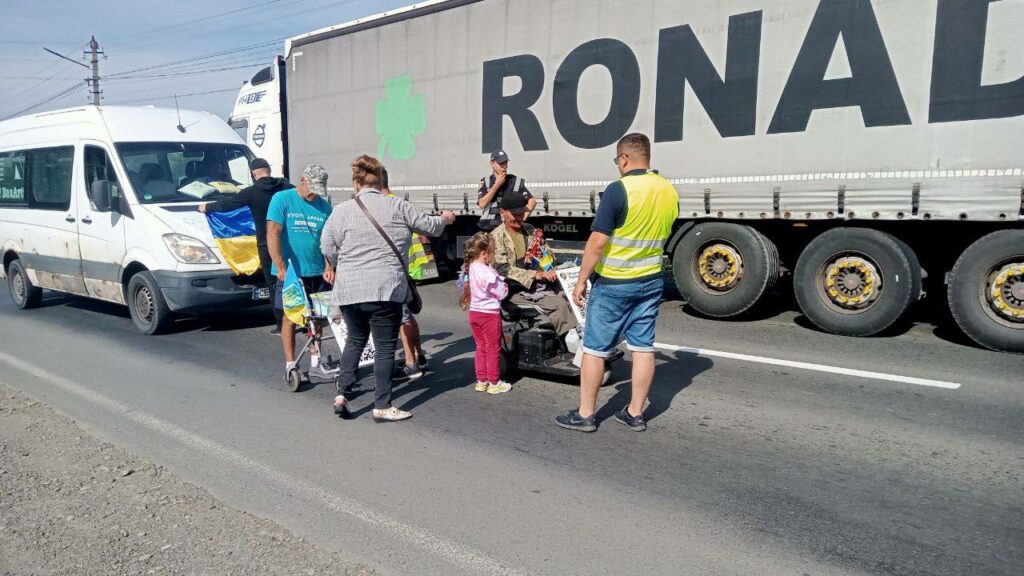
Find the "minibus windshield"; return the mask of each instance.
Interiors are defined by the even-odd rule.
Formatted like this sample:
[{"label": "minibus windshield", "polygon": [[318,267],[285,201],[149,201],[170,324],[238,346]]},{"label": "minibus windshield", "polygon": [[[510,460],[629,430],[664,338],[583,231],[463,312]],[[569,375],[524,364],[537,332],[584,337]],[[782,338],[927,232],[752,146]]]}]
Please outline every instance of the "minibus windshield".
[{"label": "minibus windshield", "polygon": [[153,142],[149,143],[116,143],[116,148],[140,203],[177,203],[213,200],[237,193],[240,189],[252,184],[249,163],[252,157],[245,146],[238,144]]}]

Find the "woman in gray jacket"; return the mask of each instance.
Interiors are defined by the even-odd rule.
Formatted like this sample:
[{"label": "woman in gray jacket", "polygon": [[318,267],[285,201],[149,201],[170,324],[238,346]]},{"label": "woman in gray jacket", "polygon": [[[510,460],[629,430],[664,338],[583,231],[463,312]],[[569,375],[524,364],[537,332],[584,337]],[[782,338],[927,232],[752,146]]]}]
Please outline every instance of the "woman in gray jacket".
[{"label": "woman in gray jacket", "polygon": [[334,404],[336,413],[347,414],[347,400],[344,393],[355,384],[359,358],[371,334],[375,348],[374,368],[375,398],[372,414],[375,421],[388,422],[408,419],[412,415],[391,405],[391,396],[396,344],[402,313],[402,305],[410,301],[411,297],[404,259],[400,259],[371,220],[371,215],[402,255],[407,255],[412,232],[432,237],[441,236],[445,226],[454,222],[455,214],[446,211],[437,216],[422,213],[406,200],[396,197],[386,197],[380,192],[382,166],[377,159],[364,155],[353,160],[352,167],[356,196],[366,209],[361,208],[355,199],[344,202],[335,207],[322,233],[320,250],[335,269],[336,279],[332,293],[332,303],[340,308],[347,332],[338,381],[339,390]]}]

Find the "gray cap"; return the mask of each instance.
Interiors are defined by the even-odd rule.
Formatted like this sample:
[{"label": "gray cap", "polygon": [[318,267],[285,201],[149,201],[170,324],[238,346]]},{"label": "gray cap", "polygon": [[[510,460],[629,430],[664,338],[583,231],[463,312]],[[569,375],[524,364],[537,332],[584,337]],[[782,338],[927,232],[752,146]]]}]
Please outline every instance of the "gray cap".
[{"label": "gray cap", "polygon": [[490,157],[490,161],[495,161],[501,164],[509,161],[508,155],[506,153],[502,148],[493,152]]},{"label": "gray cap", "polygon": [[316,194],[325,197],[327,196],[327,189],[328,173],[321,165],[313,163],[309,165],[304,169],[303,174],[309,189]]}]

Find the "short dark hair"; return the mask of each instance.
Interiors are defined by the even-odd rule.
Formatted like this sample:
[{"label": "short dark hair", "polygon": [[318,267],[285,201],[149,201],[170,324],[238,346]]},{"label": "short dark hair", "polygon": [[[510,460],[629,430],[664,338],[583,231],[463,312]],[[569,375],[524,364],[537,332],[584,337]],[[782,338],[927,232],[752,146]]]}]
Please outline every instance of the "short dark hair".
[{"label": "short dark hair", "polygon": [[617,152],[620,154],[627,154],[649,160],[651,156],[651,144],[649,138],[645,135],[641,133],[630,133],[620,139],[617,145]]},{"label": "short dark hair", "polygon": [[383,166],[381,168],[381,188],[389,188],[389,178],[387,168]]}]

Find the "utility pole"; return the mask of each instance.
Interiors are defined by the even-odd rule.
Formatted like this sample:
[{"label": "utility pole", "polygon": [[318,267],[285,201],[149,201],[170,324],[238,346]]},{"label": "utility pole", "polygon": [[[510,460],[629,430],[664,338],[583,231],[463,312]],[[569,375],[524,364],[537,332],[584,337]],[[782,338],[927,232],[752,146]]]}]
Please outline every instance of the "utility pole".
[{"label": "utility pole", "polygon": [[91,70],[91,78],[87,78],[86,81],[89,86],[93,105],[99,106],[101,97],[99,67],[99,56],[104,54],[100,49],[97,41],[93,35],[88,45],[88,49],[83,54],[90,56],[91,67],[48,48],[44,47],[44,51],[75,64]]},{"label": "utility pole", "polygon": [[92,104],[96,106],[100,106],[100,98],[101,92],[100,87],[99,60],[98,56],[104,53],[98,49],[100,48],[93,34],[88,45],[89,49],[86,53],[90,56],[91,70],[92,74],[89,82],[90,84],[92,99]]}]

